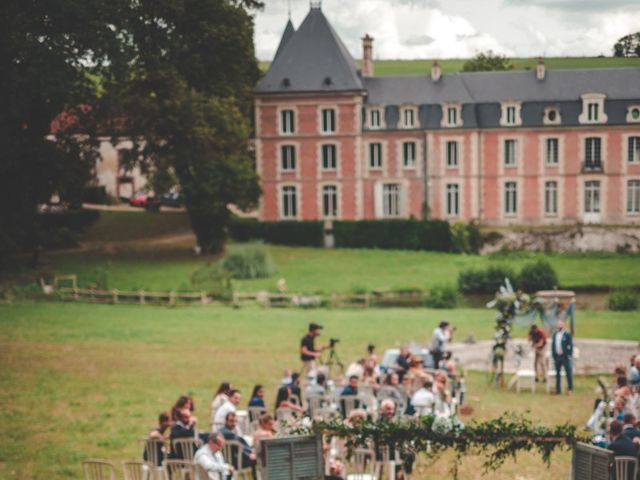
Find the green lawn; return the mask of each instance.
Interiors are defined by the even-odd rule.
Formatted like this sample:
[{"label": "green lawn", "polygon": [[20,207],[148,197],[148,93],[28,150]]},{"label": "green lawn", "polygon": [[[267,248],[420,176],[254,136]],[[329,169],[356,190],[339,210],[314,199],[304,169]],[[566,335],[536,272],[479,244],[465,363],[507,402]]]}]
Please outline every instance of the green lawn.
[{"label": "green lawn", "polygon": [[164,235],[186,233],[190,232],[190,225],[188,217],[185,212],[173,212],[151,213],[142,210],[138,212],[122,211],[100,211],[100,217],[98,221],[91,225],[83,237],[84,242],[118,242],[152,238]]},{"label": "green lawn", "polygon": [[[446,317],[458,326],[457,335],[485,339],[491,336],[494,312],[483,310],[438,311],[421,309],[357,310],[265,310],[257,308],[199,307],[176,308],[71,304],[42,302],[0,305],[0,423],[0,479],[49,479],[80,478],[80,460],[91,456],[118,460],[137,457],[136,439],[148,432],[160,411],[168,409],[179,395],[190,391],[195,397],[196,413],[204,429],[208,422],[208,407],[214,386],[227,379],[236,383],[246,396],[254,383],[264,383],[268,390],[267,405],[272,406],[276,385],[285,367],[297,367],[297,344],[310,320],[325,324],[324,337],[340,337],[339,353],[346,362],[362,354],[368,341],[377,344],[380,351],[409,340],[426,341],[435,325]],[[592,407],[594,378],[579,378],[573,398],[554,397],[552,409],[545,393],[519,395],[486,387],[486,373],[470,374],[468,396],[476,419],[492,418],[507,410],[525,414],[548,425],[569,421],[580,424],[586,420]],[[640,339],[636,315],[581,311],[577,321],[582,336]],[[554,456],[551,470],[547,470],[536,455],[521,456],[517,464],[511,461],[491,479],[511,479],[517,473],[526,478],[563,478],[568,474],[569,453]],[[466,458],[461,469],[461,478],[479,478],[480,458]],[[432,478],[447,479],[450,465],[444,458],[431,469]]]},{"label": "green lawn", "polygon": [[[545,59],[546,67],[552,69],[573,69],[596,68],[635,67],[640,67],[640,57],[621,58],[611,57],[551,57]],[[413,75],[426,74],[431,71],[432,59],[426,60],[374,60],[374,70],[376,76]],[[440,63],[443,73],[453,73],[461,71],[467,59],[442,59]],[[539,59],[535,58],[514,58],[510,60],[516,70],[534,69]],[[264,72],[268,69],[270,62],[262,61],[259,66]]]}]

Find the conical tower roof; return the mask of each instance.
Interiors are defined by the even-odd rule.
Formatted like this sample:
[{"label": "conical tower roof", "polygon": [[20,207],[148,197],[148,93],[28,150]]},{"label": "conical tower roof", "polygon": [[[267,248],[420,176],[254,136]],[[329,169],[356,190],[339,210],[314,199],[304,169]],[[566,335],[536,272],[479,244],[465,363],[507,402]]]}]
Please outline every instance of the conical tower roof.
[{"label": "conical tower roof", "polygon": [[281,39],[278,47],[275,54],[274,59],[278,57],[279,54],[283,49],[286,44],[291,38],[295,33],[295,29],[290,19],[289,19],[287,23]]}]

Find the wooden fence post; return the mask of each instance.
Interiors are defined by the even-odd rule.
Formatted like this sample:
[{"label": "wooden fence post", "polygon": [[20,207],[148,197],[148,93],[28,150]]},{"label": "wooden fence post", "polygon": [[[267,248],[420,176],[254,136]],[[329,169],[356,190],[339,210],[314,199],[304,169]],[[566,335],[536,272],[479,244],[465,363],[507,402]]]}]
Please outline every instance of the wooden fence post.
[{"label": "wooden fence post", "polygon": [[139,303],[141,304],[145,304],[145,299],[144,290],[140,290],[139,293]]},{"label": "wooden fence post", "polygon": [[176,303],[176,295],[174,291],[171,291],[169,294],[169,304],[171,305],[175,305]]},{"label": "wooden fence post", "polygon": [[202,305],[205,305],[207,303],[206,296],[206,292],[202,291],[200,293],[200,301]]},{"label": "wooden fence post", "polygon": [[115,289],[113,290],[112,291],[113,303],[116,304],[118,303],[118,291],[119,290]]}]

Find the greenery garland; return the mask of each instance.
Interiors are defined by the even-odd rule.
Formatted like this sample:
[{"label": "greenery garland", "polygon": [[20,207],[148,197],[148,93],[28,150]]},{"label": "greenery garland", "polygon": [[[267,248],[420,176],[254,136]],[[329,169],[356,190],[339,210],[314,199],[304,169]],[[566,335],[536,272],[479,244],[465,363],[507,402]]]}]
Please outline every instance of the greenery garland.
[{"label": "greenery garland", "polygon": [[306,434],[321,434],[346,440],[346,445],[349,452],[356,448],[369,444],[389,446],[401,451],[423,454],[434,461],[446,450],[453,449],[457,457],[452,469],[453,477],[457,478],[458,464],[463,455],[486,455],[487,458],[483,465],[485,473],[497,470],[509,456],[515,458],[519,451],[536,451],[541,455],[544,462],[549,466],[551,454],[557,449],[569,449],[578,441],[589,440],[580,436],[575,425],[565,424],[553,427],[537,426],[530,420],[518,415],[506,413],[498,418],[484,422],[471,421],[466,427],[455,418],[427,416],[396,421],[365,421],[353,426],[338,420],[315,422],[310,426],[296,432]]}]

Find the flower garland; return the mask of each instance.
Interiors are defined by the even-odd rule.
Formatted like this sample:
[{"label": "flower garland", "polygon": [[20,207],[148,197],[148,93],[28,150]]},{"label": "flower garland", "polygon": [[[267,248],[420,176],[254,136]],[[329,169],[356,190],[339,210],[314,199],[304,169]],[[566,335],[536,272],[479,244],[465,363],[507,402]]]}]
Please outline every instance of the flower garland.
[{"label": "flower garland", "polygon": [[429,416],[396,421],[382,422],[366,421],[353,426],[338,420],[315,422],[309,427],[300,430],[296,433],[311,434],[321,434],[346,440],[347,449],[351,451],[355,448],[373,444],[393,447],[397,450],[423,454],[433,460],[437,459],[444,451],[452,449],[456,454],[456,461],[452,468],[453,477],[457,478],[458,463],[466,455],[486,455],[488,459],[483,463],[485,473],[499,469],[508,457],[515,457],[520,451],[537,451],[548,466],[551,455],[556,449],[569,449],[578,441],[587,441],[589,439],[579,436],[575,425],[565,424],[553,427],[540,426],[523,417],[512,414],[505,414],[497,418],[484,422],[471,421],[466,427],[454,417],[444,418]]}]

